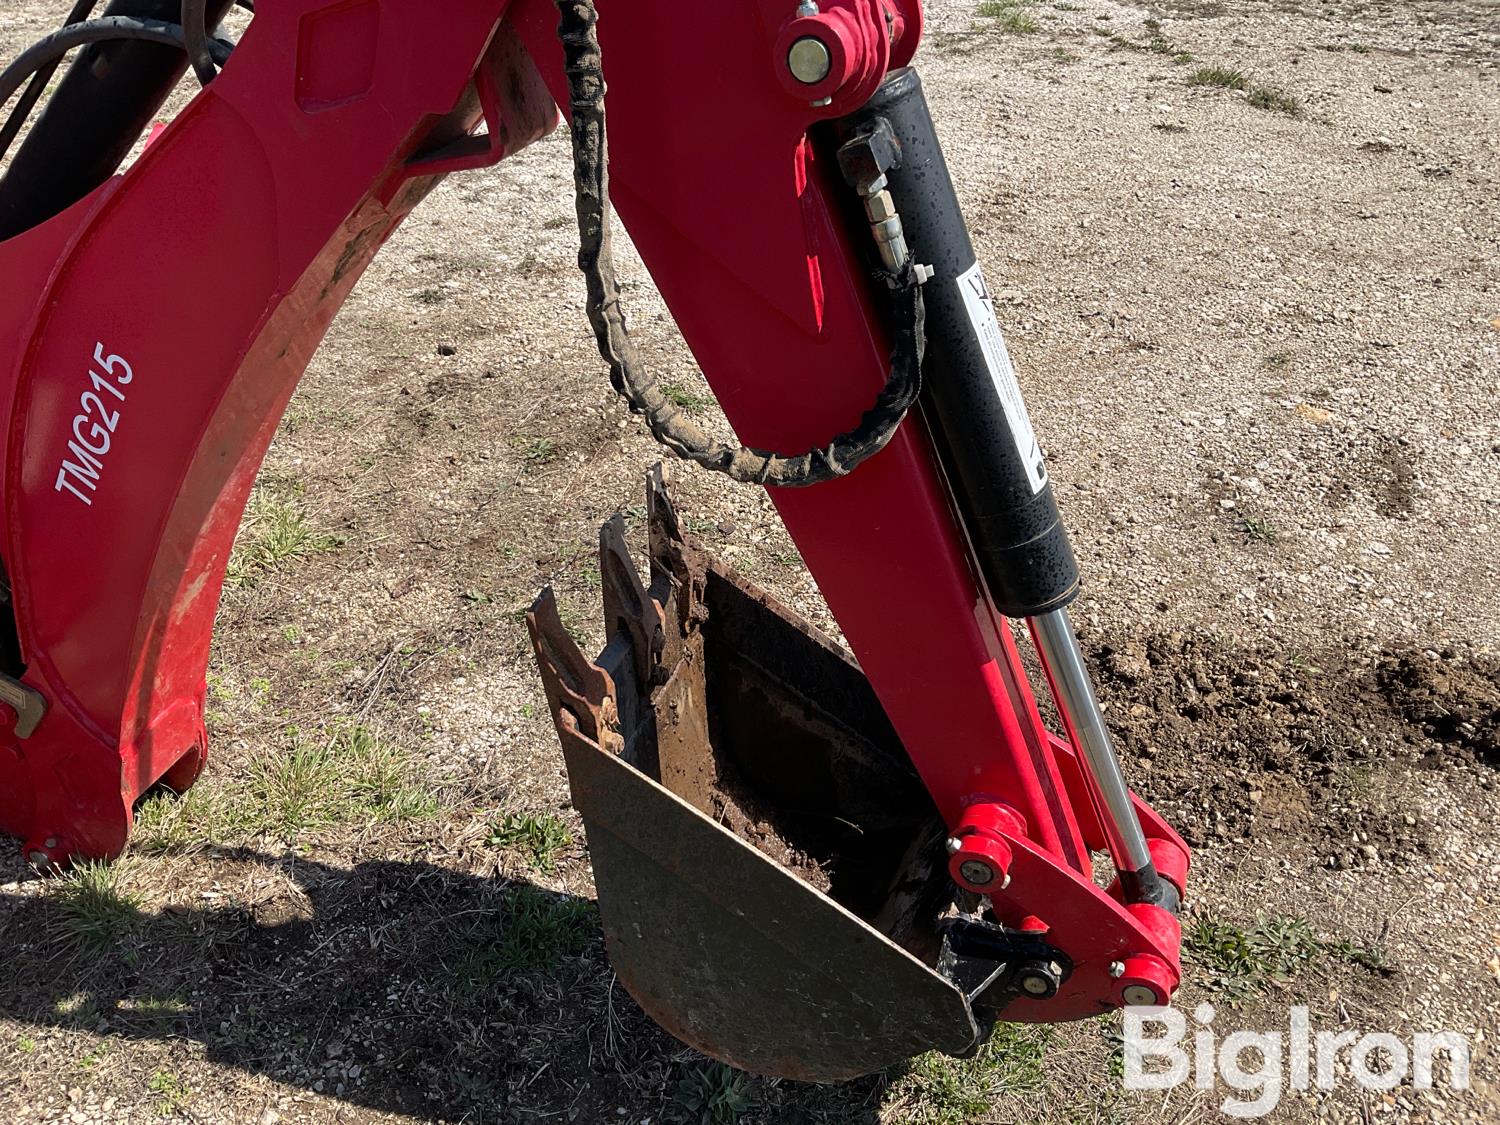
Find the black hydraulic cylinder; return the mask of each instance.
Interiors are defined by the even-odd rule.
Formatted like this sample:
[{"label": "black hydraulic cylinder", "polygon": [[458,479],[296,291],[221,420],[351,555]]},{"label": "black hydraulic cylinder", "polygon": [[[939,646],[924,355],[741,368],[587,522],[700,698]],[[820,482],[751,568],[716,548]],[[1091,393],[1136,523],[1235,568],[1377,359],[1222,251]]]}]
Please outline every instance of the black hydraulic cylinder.
[{"label": "black hydraulic cylinder", "polygon": [[923,407],[980,568],[996,607],[1009,617],[1033,617],[1066,606],[1078,593],[1077,565],[1057,508],[1040,446],[1033,431],[994,312],[993,299],[981,272],[916,70],[906,68],[889,75],[866,108],[839,123],[841,138],[863,133],[877,138],[876,166],[884,165],[878,145],[888,135],[880,120],[887,122],[898,149],[895,166],[884,171],[914,261],[935,269],[924,288],[928,345],[924,367]]},{"label": "black hydraulic cylinder", "polygon": [[[0,181],[0,241],[19,234],[62,212],[106,181],[118,168],[184,74],[188,62],[182,49],[137,40],[98,43],[81,49]],[[181,15],[181,0],[113,0],[102,14],[179,22]],[[210,29],[217,26],[234,0],[209,0],[206,19]]]}]

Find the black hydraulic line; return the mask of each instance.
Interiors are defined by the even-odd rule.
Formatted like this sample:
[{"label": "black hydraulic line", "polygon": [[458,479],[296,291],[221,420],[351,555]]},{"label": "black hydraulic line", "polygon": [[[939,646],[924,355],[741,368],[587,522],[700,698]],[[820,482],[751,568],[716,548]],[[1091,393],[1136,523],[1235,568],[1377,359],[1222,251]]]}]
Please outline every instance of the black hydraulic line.
[{"label": "black hydraulic line", "polygon": [[924,334],[924,311],[921,284],[910,261],[897,273],[884,271],[884,285],[890,306],[889,329],[893,342],[888,382],[853,428],[832,438],[825,446],[789,455],[716,441],[664,394],[655,377],[642,362],[626,327],[612,255],[604,82],[594,0],[555,0],[560,14],[559,32],[569,81],[576,206],[581,242],[578,263],[586,279],[588,316],[602,357],[609,366],[612,384],[634,412],[642,414],[656,440],[678,456],[737,481],[776,487],[807,487],[846,475],[884,448],[899,429],[920,392]]},{"label": "black hydraulic line", "polygon": [[[0,179],[0,240],[7,239],[51,218],[90,193],[116,171],[181,78],[188,64],[180,31],[167,36],[86,37],[79,52]],[[112,0],[102,13],[105,19],[120,18],[179,29],[180,0]],[[209,0],[208,25],[216,27],[235,0]],[[56,56],[33,57],[33,65],[44,65]],[[33,73],[26,71],[16,87]]]},{"label": "black hydraulic line", "polygon": [[207,23],[207,0],[182,0],[181,17],[188,59],[201,85],[206,86],[217,76],[217,68],[210,52],[209,42],[210,38]]},{"label": "black hydraulic line", "polygon": [[[138,20],[126,17],[110,17],[66,26],[45,37],[24,52],[9,66],[0,72],[0,102],[7,100],[28,78],[37,74],[45,67],[56,63],[76,48],[103,42],[130,41],[154,43],[184,48],[184,37],[181,25],[154,20]],[[229,53],[227,46],[216,42],[211,51],[226,61]]]},{"label": "black hydraulic line", "polygon": [[[37,71],[9,117],[0,129],[0,161],[5,156],[33,110],[62,61],[60,57]],[[82,22],[91,15],[98,0],[77,0],[64,23],[64,27]]]}]

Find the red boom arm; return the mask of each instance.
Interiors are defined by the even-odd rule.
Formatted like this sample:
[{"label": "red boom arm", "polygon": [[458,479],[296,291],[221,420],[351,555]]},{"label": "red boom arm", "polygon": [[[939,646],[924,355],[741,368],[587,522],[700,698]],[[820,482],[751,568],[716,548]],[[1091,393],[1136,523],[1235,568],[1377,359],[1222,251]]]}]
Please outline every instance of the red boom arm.
[{"label": "red boom arm", "polygon": [[[436,20],[426,0],[266,0],[228,64],[127,171],[48,223],[0,245],[0,400],[10,404],[3,441],[4,549],[24,666],[15,725],[0,740],[0,824],[46,860],[113,855],[126,845],[134,800],[159,779],[182,790],[203,768],[205,674],[212,624],[232,542],[256,472],[289,396],[336,311],[383,242],[443,173],[504,157],[549,130],[566,95],[550,0],[452,0]],[[620,214],[740,438],[761,449],[802,450],[848,428],[887,380],[887,350],[864,271],[840,216],[842,184],[805,138],[810,124],[856,109],[916,49],[921,17],[917,0],[839,0],[820,15],[839,45],[826,89],[799,93],[782,66],[795,14],[790,0],[684,5],[658,0],[602,0],[614,195]],[[1093,883],[1088,852],[1106,843],[1070,747],[1046,734],[1006,621],[994,610],[977,576],[924,426],[914,415],[885,450],[845,479],[807,489],[773,491],[773,500],[944,818],[956,829],[972,807],[1003,803],[1020,818],[998,826],[1030,905],[994,895],[999,920],[1019,926],[1043,904],[1075,970],[1046,1018],[1091,1014],[1143,981],[1164,1001],[1178,982],[1176,921],[1160,907],[1127,906]],[[1156,816],[1137,805],[1160,866],[1182,881],[1187,849]],[[488,143],[449,142],[486,118]]]}]

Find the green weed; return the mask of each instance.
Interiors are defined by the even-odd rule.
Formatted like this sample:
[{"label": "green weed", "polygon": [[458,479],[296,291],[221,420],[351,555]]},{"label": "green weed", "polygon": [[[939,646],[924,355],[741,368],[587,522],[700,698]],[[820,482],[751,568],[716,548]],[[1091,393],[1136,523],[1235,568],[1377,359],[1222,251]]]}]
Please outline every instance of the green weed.
[{"label": "green weed", "polygon": [[732,1125],[757,1105],[750,1076],[721,1063],[714,1062],[693,1067],[684,1074],[677,1086],[674,1096],[676,1102],[691,1112],[698,1114],[700,1121],[724,1125]]},{"label": "green weed", "polygon": [[227,568],[226,584],[232,587],[250,587],[258,583],[267,573],[279,571],[291,562],[315,554],[334,550],[343,543],[341,538],[315,528],[292,495],[273,485],[261,485],[253,492]]},{"label": "green weed", "polygon": [[1359,964],[1368,968],[1385,967],[1383,956],[1347,940],[1324,940],[1307,919],[1262,912],[1247,926],[1206,918],[1194,921],[1184,932],[1183,950],[1185,958],[1198,968],[1198,979],[1234,1004],[1286,982],[1328,958]]},{"label": "green weed", "polygon": [[192,1090],[182,1079],[170,1071],[158,1070],[152,1076],[148,1083],[148,1089],[154,1095],[153,1107],[160,1116],[171,1116],[179,1112],[191,1096]]},{"label": "green weed", "polygon": [[447,989],[461,995],[481,994],[516,974],[552,969],[564,956],[576,956],[588,948],[596,931],[596,915],[591,903],[553,894],[525,884],[516,888],[507,898],[502,907],[469,924],[451,945],[456,955],[444,968]]},{"label": "green weed", "polygon": [[1237,69],[1219,66],[1206,66],[1195,69],[1186,80],[1188,85],[1215,87],[1236,90],[1245,90],[1248,85],[1248,78],[1243,72]]},{"label": "green weed", "polygon": [[1270,521],[1262,518],[1247,516],[1240,521],[1240,528],[1247,538],[1254,541],[1268,543],[1275,543],[1279,537],[1279,531]]},{"label": "green weed", "polygon": [[1301,116],[1303,112],[1302,102],[1295,96],[1272,87],[1255,87],[1249,94],[1247,100],[1250,105],[1261,109],[1283,113],[1295,117]]},{"label": "green weed", "polygon": [[552,438],[522,435],[517,435],[511,439],[511,444],[520,454],[526,467],[537,467],[548,463],[555,459],[557,452],[556,440]]},{"label": "green weed", "polygon": [[997,1024],[993,1036],[972,1059],[955,1059],[933,1052],[914,1059],[906,1073],[893,1083],[891,1093],[908,1115],[901,1119],[915,1125],[972,1125],[990,1118],[995,1100],[1004,1095],[1035,1096],[1045,1085],[1045,1057],[1051,1033],[1045,1025]]},{"label": "green weed", "polygon": [[507,814],[491,826],[487,842],[490,846],[519,851],[525,854],[534,867],[547,872],[554,870],[558,854],[572,843],[573,839],[564,822],[553,813],[539,814]]},{"label": "green weed", "polygon": [[120,866],[90,860],[77,863],[55,884],[52,893],[66,933],[92,951],[101,951],[112,945],[130,929],[140,917],[140,897],[122,887],[122,870]]},{"label": "green weed", "polygon": [[978,16],[995,21],[992,28],[1006,34],[1031,34],[1040,30],[1040,24],[1026,9],[1030,6],[1031,0],[982,0],[977,9]]},{"label": "green weed", "polygon": [[678,384],[664,383],[658,386],[663,395],[671,402],[690,414],[700,414],[713,400],[700,395]]}]

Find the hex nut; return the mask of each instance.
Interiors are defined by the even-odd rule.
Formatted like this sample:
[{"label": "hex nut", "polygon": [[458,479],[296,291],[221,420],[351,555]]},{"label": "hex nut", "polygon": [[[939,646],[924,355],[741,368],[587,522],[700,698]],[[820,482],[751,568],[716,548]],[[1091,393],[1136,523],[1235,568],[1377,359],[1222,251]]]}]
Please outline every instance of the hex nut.
[{"label": "hex nut", "polygon": [[882,190],[867,199],[865,205],[868,218],[873,223],[881,223],[898,216],[893,199],[888,190]]}]

